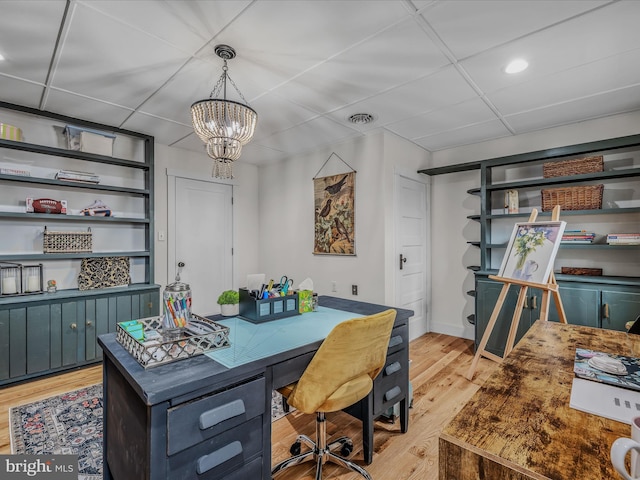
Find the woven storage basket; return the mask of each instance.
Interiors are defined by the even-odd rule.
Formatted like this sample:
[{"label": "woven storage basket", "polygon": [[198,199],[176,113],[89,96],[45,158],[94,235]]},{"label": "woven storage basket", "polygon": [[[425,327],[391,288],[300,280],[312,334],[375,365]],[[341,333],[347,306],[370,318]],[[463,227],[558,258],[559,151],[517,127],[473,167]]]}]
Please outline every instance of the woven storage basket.
[{"label": "woven storage basket", "polygon": [[541,190],[542,202],[542,211],[551,211],[556,205],[560,205],[562,210],[581,210],[600,209],[602,205],[602,200],[604,184],[595,185],[547,189]]},{"label": "woven storage basket", "polygon": [[49,231],[45,225],[43,240],[43,253],[69,253],[92,252],[92,235],[90,227],[87,232],[61,232]]},{"label": "woven storage basket", "polygon": [[597,172],[603,172],[603,156],[591,156],[578,159],[567,160],[563,161],[547,163],[543,164],[543,177],[547,178],[565,176]]}]

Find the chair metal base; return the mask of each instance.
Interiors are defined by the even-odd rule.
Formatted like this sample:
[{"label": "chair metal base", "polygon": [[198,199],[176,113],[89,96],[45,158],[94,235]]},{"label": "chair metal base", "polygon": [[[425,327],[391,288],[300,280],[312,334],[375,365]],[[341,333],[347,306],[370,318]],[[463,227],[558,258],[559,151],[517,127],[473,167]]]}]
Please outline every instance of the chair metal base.
[{"label": "chair metal base", "polygon": [[373,480],[367,471],[355,463],[334,453],[333,450],[341,450],[346,447],[352,450],[352,443],[350,439],[344,436],[337,439],[326,445],[326,420],[324,412],[317,412],[316,425],[316,437],[317,443],[305,435],[299,435],[296,440],[296,444],[304,443],[311,449],[306,452],[295,455],[279,463],[272,469],[271,474],[274,477],[287,468],[314,459],[316,462],[316,480],[322,480],[322,469],[324,464],[328,461],[330,461],[358,473],[368,480]]}]

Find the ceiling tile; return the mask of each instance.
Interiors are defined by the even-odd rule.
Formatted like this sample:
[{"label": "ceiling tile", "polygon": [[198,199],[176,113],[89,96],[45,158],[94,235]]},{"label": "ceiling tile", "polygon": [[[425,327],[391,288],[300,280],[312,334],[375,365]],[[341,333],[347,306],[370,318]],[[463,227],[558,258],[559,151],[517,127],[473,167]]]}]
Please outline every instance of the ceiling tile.
[{"label": "ceiling tile", "polygon": [[170,145],[193,132],[193,128],[189,125],[185,126],[174,122],[140,113],[133,113],[121,127],[129,130],[153,135],[160,144]]},{"label": "ceiling tile", "polygon": [[[447,66],[433,74],[413,81],[385,92],[332,112],[329,116],[337,121],[347,124],[349,116],[356,113],[369,113],[375,116],[376,121],[368,126],[364,126],[366,130],[395,123],[403,119],[414,117],[420,114],[477,97],[476,93],[453,66]],[[356,124],[355,128],[362,129]]]},{"label": "ceiling tile", "polygon": [[255,109],[258,114],[258,118],[254,140],[259,140],[267,137],[278,131],[292,127],[296,125],[304,123],[319,115],[295,104],[273,93],[268,93],[251,103],[251,107]]},{"label": "ceiling tile", "polygon": [[487,96],[502,114],[506,115],[542,107],[622,88],[627,86],[640,84],[640,48],[635,50],[549,75],[488,94]]},{"label": "ceiling tile", "polygon": [[387,126],[387,128],[400,136],[414,140],[437,133],[459,128],[477,123],[485,122],[497,117],[490,108],[480,99],[472,99],[453,106],[436,110],[405,120]]},{"label": "ceiling tile", "polygon": [[259,142],[260,145],[276,150],[286,151],[294,154],[314,150],[318,148],[333,144],[348,138],[359,136],[361,134],[351,129],[340,125],[328,119],[319,117],[308,122],[278,133]]},{"label": "ceiling tile", "polygon": [[6,77],[0,74],[0,100],[7,102],[39,109],[42,95],[44,91],[44,87],[38,84],[15,79],[10,77]]},{"label": "ceiling tile", "polygon": [[78,96],[67,92],[54,89],[50,89],[47,96],[46,104],[46,110],[81,119],[114,126],[118,126],[131,114],[133,110],[111,104],[97,100]]},{"label": "ceiling tile", "polygon": [[434,29],[441,39],[458,59],[462,59],[544,28],[607,3],[606,1],[578,1],[532,0],[507,1],[501,0],[486,1],[468,0],[456,0],[458,1],[439,2],[421,14]]},{"label": "ceiling tile", "polygon": [[[517,84],[535,80],[544,76],[631,50],[640,48],[640,30],[637,26],[637,18],[640,18],[640,2],[632,1],[615,3],[562,24],[534,34],[461,62],[462,66],[483,92],[488,93]],[[529,68],[520,74],[508,75],[503,72],[507,62],[516,57],[524,57],[529,63]]]},{"label": "ceiling tile", "polygon": [[52,85],[60,89],[100,99],[128,107],[135,108],[165,82],[186,61],[187,56],[168,44],[99,13],[82,5],[78,5],[74,12],[69,32],[61,48],[60,60],[55,71]]},{"label": "ceiling tile", "polygon": [[506,121],[515,129],[516,133],[522,133],[586,120],[640,109],[640,85],[639,85],[559,104],[505,117]]},{"label": "ceiling tile", "polygon": [[23,0],[5,0],[0,3],[0,54],[5,57],[5,61],[0,61],[0,73],[44,84],[46,80],[49,66],[53,56],[57,35],[64,12],[66,2],[62,0],[53,0],[24,2]]},{"label": "ceiling tile", "polygon": [[421,77],[434,72],[449,63],[447,58],[440,52],[425,33],[413,19],[409,19],[332,58],[328,61],[304,73],[279,89],[280,93],[295,102],[321,113],[328,112]]},{"label": "ceiling tile", "polygon": [[394,0],[377,0],[372,2],[348,1],[305,1],[271,0],[254,2],[239,19],[228,25],[218,37],[219,43],[227,43],[236,49],[238,56],[233,62],[239,64],[238,68],[230,64],[230,72],[234,72],[234,78],[247,98],[253,98],[256,92],[269,90],[319,64],[368,37],[409,16],[409,12],[402,3]]},{"label": "ceiling tile", "polygon": [[492,120],[492,121],[471,125],[454,130],[439,133],[428,137],[424,137],[414,141],[414,142],[430,151],[435,151],[462,145],[467,145],[512,135],[499,120]]},{"label": "ceiling tile", "polygon": [[171,0],[167,1],[153,0],[119,1],[107,0],[80,1],[86,6],[113,17],[134,28],[152,35],[185,52],[191,54],[195,53],[212,38],[219,34],[229,22],[252,2],[248,0],[237,0],[195,1]]}]

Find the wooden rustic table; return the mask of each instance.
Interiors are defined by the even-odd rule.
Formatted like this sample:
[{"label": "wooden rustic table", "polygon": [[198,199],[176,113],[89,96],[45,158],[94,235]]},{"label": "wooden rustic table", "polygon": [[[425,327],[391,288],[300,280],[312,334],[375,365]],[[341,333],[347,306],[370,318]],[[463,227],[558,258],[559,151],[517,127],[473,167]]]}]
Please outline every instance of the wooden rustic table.
[{"label": "wooden rustic table", "polygon": [[610,463],[610,448],[615,438],[631,435],[629,425],[573,409],[570,405],[575,349],[579,347],[612,353],[631,355],[634,347],[640,346],[640,337],[617,331],[538,321],[482,387],[444,429],[439,438],[439,480],[511,480],[534,479],[575,480],[620,479]]}]

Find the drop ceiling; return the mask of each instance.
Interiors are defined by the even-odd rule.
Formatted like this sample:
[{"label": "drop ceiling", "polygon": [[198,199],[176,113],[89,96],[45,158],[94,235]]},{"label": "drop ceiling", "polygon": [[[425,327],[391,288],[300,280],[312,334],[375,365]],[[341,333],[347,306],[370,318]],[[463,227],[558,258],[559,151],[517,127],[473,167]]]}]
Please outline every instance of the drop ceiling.
[{"label": "drop ceiling", "polygon": [[[0,11],[0,97],[2,101],[24,105],[153,135],[159,144],[203,152],[203,146],[191,129],[190,104],[209,96],[221,72],[222,62],[214,53],[215,44],[234,46],[238,56],[229,62],[229,74],[250,105],[259,113],[255,137],[243,150],[241,161],[261,166],[385,129],[431,152],[640,109],[640,1],[412,0],[254,0],[207,1],[111,0],[1,0]],[[519,75],[504,74],[505,65],[515,57],[526,58],[530,67]],[[350,124],[348,116],[367,112],[375,118],[370,124]]]}]

